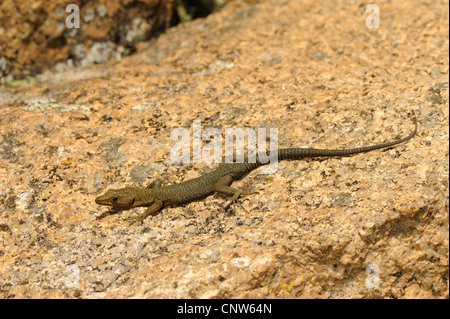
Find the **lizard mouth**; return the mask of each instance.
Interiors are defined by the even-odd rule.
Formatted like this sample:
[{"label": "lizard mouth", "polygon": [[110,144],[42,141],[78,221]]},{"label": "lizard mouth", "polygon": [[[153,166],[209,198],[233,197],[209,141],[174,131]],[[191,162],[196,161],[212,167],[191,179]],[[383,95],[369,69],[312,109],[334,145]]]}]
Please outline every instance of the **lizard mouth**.
[{"label": "lizard mouth", "polygon": [[104,195],[100,196],[95,199],[95,203],[99,205],[103,205],[112,206],[112,204],[104,199]]}]

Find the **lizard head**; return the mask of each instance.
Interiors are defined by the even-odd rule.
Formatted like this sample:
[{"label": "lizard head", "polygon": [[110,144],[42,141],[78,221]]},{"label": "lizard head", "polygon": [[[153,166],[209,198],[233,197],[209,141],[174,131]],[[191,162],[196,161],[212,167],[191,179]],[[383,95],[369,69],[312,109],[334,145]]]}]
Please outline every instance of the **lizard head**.
[{"label": "lizard head", "polygon": [[135,196],[130,190],[125,188],[126,189],[109,190],[104,194],[96,198],[95,202],[100,205],[111,206],[115,208],[122,209],[127,209],[132,208],[135,203]]}]

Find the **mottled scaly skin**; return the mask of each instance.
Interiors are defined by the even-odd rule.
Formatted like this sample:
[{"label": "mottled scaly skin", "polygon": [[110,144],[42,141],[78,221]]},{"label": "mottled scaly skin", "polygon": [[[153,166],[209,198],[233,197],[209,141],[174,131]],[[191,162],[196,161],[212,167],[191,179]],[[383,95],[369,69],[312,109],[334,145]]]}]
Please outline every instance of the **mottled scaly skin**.
[{"label": "mottled scaly skin", "polygon": [[[181,204],[197,200],[207,196],[214,192],[220,192],[232,196],[232,202],[235,202],[238,197],[242,194],[239,190],[229,186],[232,182],[241,178],[256,168],[269,163],[261,163],[258,161],[250,164],[246,159],[243,163],[221,163],[217,169],[200,177],[177,184],[166,186],[162,186],[159,180],[153,182],[146,188],[127,188],[115,190],[110,190],[100,197],[96,198],[95,202],[100,205],[105,205],[120,209],[127,209],[140,206],[149,206],[146,212],[133,219],[134,221],[143,220],[149,215],[154,215],[164,206]],[[299,160],[305,158],[346,156],[389,147],[402,143],[412,138],[417,133],[417,122],[415,119],[415,129],[411,134],[401,139],[380,144],[349,149],[328,149],[298,148],[280,149],[278,152],[278,160]]]}]

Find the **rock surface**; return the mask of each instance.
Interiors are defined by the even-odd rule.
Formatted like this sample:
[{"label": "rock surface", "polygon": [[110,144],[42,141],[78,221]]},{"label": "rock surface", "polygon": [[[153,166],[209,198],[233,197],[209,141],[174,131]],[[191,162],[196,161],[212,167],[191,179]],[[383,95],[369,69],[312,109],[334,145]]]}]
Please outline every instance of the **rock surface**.
[{"label": "rock surface", "polygon": [[37,74],[54,66],[58,69],[63,69],[68,65],[89,65],[99,63],[103,63],[108,60],[120,60],[121,55],[126,55],[133,51],[140,41],[149,39],[157,33],[174,24],[177,18],[172,0],[111,0],[107,1],[97,0],[83,1],[47,0],[1,0],[0,5],[0,83],[4,79],[11,80]]},{"label": "rock surface", "polygon": [[[366,28],[365,2],[270,1],[253,5],[233,6],[206,18],[180,25],[141,49],[138,54],[104,65],[82,67],[38,78],[38,82],[13,88],[0,86],[0,298],[103,298],[448,298],[448,174],[449,168],[448,115],[448,20],[447,1],[420,1],[385,3],[380,8],[380,29]],[[256,170],[232,186],[259,193],[241,198],[244,209],[223,210],[226,199],[218,194],[180,207],[165,208],[161,214],[132,226],[124,219],[144,209],[111,214],[93,200],[107,189],[146,183],[158,177],[170,184],[198,176],[210,169],[208,164],[173,165],[168,158],[174,142],[169,135],[176,127],[190,128],[194,120],[200,120],[203,128],[278,128],[280,147],[338,148],[372,144],[405,136],[413,129],[412,112],[418,117],[419,132],[412,140],[391,149],[342,158],[281,162],[275,175],[262,175]]]}]

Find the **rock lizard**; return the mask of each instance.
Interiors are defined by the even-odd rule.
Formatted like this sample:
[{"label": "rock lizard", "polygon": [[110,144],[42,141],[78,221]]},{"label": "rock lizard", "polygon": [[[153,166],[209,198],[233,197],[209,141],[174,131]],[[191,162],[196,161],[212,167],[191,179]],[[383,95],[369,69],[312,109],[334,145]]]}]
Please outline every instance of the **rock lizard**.
[{"label": "rock lizard", "polygon": [[[232,182],[241,178],[258,167],[268,163],[262,163],[257,159],[255,163],[250,163],[247,159],[242,163],[221,163],[218,168],[202,176],[176,184],[166,186],[162,186],[162,181],[159,179],[155,180],[146,187],[127,187],[122,189],[110,190],[95,199],[96,204],[110,206],[119,210],[124,210],[136,207],[149,207],[146,211],[138,216],[129,218],[132,222],[141,221],[150,215],[154,216],[165,206],[173,206],[201,199],[215,192],[222,193],[232,197],[230,202],[226,207],[236,202],[239,196],[249,194],[244,194],[238,189],[231,187]],[[278,150],[278,160],[299,160],[305,158],[346,156],[394,146],[410,139],[417,133],[417,119],[414,117],[415,127],[414,131],[404,138],[379,144],[346,149],[291,148]]]}]

